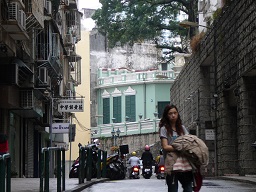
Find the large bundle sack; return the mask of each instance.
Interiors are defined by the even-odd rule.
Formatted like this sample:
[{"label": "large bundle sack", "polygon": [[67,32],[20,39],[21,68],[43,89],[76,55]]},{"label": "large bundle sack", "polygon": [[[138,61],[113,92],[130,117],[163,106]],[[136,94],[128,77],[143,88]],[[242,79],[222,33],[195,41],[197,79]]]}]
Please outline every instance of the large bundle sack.
[{"label": "large bundle sack", "polygon": [[193,163],[197,166],[207,166],[209,162],[209,153],[208,148],[204,142],[204,141],[197,137],[198,136],[187,134],[189,135],[178,136],[180,137],[176,138],[172,145],[177,151],[179,151],[183,154]]}]

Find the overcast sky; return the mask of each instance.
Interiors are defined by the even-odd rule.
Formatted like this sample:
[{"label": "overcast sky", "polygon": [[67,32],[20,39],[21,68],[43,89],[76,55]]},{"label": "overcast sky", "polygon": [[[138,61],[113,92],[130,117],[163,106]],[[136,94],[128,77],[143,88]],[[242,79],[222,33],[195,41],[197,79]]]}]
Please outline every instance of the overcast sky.
[{"label": "overcast sky", "polygon": [[[78,3],[78,5],[79,9],[86,8],[96,9],[101,7],[101,5],[98,0],[79,0]],[[95,23],[92,19],[88,18],[90,19],[86,19],[82,20],[82,24],[86,29],[90,31],[95,25]]]},{"label": "overcast sky", "polygon": [[79,0],[79,9],[82,8],[95,8],[95,9],[99,8],[101,4],[100,4],[98,0]]}]

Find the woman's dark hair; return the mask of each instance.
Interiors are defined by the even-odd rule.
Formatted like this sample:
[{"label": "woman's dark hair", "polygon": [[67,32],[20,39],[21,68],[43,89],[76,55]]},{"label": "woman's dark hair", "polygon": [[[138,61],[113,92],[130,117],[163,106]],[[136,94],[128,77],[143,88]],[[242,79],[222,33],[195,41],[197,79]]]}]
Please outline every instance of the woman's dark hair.
[{"label": "woman's dark hair", "polygon": [[184,131],[182,127],[182,122],[180,116],[180,115],[176,106],[172,104],[168,104],[165,108],[161,119],[159,123],[159,129],[164,126],[165,126],[165,129],[166,127],[168,133],[172,135],[173,135],[173,131],[171,125],[168,115],[169,110],[175,108],[178,113],[178,117],[176,123],[176,131],[178,135],[183,135],[184,133]]}]

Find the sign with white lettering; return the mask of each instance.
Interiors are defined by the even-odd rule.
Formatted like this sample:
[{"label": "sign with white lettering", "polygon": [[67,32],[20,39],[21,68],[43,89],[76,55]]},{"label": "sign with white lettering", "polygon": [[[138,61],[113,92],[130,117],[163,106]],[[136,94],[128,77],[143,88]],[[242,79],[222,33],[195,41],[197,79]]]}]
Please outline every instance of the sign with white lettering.
[{"label": "sign with white lettering", "polygon": [[69,125],[71,124],[67,123],[53,123],[52,126],[52,133],[69,133]]},{"label": "sign with white lettering", "polygon": [[83,99],[67,99],[65,100],[60,100],[58,106],[58,111],[61,112],[82,112],[84,111],[83,107],[84,109],[84,104]]},{"label": "sign with white lettering", "polygon": [[205,139],[208,140],[215,140],[215,130],[213,129],[205,129]]}]

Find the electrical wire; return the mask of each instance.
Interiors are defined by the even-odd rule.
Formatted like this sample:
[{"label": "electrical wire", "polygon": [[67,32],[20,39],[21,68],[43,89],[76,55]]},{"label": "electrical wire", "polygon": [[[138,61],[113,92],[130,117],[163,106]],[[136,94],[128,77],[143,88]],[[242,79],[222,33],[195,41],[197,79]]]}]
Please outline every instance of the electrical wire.
[{"label": "electrical wire", "polygon": [[73,116],[73,117],[76,121],[82,130],[83,131],[89,131],[92,129],[85,127],[87,126],[85,126],[78,120],[76,116]]}]

